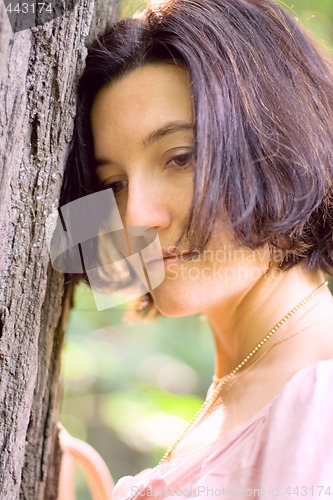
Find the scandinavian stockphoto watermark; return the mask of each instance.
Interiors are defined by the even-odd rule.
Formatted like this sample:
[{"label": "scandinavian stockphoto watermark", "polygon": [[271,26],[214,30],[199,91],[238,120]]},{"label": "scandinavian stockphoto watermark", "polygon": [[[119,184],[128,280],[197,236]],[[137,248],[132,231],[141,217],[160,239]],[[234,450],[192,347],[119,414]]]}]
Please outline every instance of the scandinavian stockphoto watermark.
[{"label": "scandinavian stockphoto watermark", "polygon": [[[198,280],[205,281],[210,281],[219,280],[224,284],[242,280],[247,282],[257,280],[262,277],[267,278],[278,278],[283,271],[280,266],[273,266],[269,268],[270,261],[267,252],[255,252],[245,247],[237,247],[231,242],[219,243],[218,248],[210,249],[205,249],[200,252],[196,251],[189,255],[184,257],[184,262],[190,265],[179,266],[179,259],[175,258],[168,261],[168,280],[196,281]],[[275,249],[274,257],[279,262],[283,261],[287,253],[282,250]],[[289,254],[289,261],[293,259],[293,254]]]},{"label": "scandinavian stockphoto watermark", "polygon": [[[124,227],[112,188],[110,188],[78,199],[63,206],[48,217],[46,225],[46,236],[51,262],[54,269],[61,272],[71,274],[85,274],[89,281],[96,305],[98,310],[105,310],[139,298],[158,287],[165,278],[171,282],[175,280],[188,281],[219,281],[224,284],[236,281],[254,281],[261,277],[267,267],[267,253],[256,253],[243,247],[237,248],[231,243],[226,242],[213,249],[205,249],[200,252],[180,253],[178,247],[170,246],[166,249],[168,256],[163,254],[158,234],[154,228],[141,226]],[[274,274],[282,272],[278,267],[273,270]]]},{"label": "scandinavian stockphoto watermark", "polygon": [[333,485],[311,485],[300,485],[270,486],[265,488],[261,487],[256,488],[228,487],[211,488],[205,485],[201,485],[194,487],[182,488],[164,487],[153,490],[151,487],[143,488],[136,486],[131,486],[131,494],[139,498],[141,496],[145,498],[168,498],[172,497],[177,498],[231,498],[261,498],[265,500],[269,498],[292,498],[299,497],[326,498],[333,495]]},{"label": "scandinavian stockphoto watermark", "polygon": [[155,288],[162,282],[165,276],[162,250],[157,232],[153,228],[141,226],[129,227],[124,228],[112,188],[78,199],[63,206],[48,217],[46,224],[46,238],[51,262],[54,269],[63,273],[78,274],[86,274],[90,283],[96,306],[99,311],[111,308],[138,298]]},{"label": "scandinavian stockphoto watermark", "polygon": [[3,0],[5,7],[13,33],[29,29],[43,24],[47,22],[55,20],[73,9],[78,2],[78,0],[47,0],[43,1],[39,0]]}]

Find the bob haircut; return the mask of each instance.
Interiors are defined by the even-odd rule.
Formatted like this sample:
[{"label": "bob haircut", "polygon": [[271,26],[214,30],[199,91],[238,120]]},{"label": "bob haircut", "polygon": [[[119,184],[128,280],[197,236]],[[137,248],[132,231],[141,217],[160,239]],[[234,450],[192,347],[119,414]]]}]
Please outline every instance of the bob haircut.
[{"label": "bob haircut", "polygon": [[[89,47],[85,68],[78,85],[78,98],[74,134],[67,162],[61,200],[63,204],[101,189],[95,171],[90,116],[93,101],[100,89],[141,66],[161,62],[183,65],[188,71],[194,102],[195,117],[194,132],[194,193],[187,226],[177,243],[186,238],[190,245],[189,251],[203,250],[209,239],[216,221],[228,220],[237,244],[254,250],[268,243],[271,253],[271,264],[285,271],[303,260],[309,269],[320,269],[333,276],[333,189],[333,72],[330,60],[289,14],[272,0],[170,0],[146,10],[142,15],[110,25]],[[147,293],[142,311],[148,312],[153,304],[151,295]]]}]

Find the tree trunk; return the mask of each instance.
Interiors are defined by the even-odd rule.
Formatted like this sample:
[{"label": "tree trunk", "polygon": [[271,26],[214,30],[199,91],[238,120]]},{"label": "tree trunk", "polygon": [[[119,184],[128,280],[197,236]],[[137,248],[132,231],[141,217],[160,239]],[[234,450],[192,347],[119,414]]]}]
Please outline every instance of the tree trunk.
[{"label": "tree trunk", "polygon": [[45,235],[45,223],[47,216],[57,208],[67,147],[72,134],[75,109],[75,88],[78,76],[82,69],[86,52],[84,46],[87,36],[94,36],[98,30],[103,29],[107,20],[114,19],[118,8],[117,0],[81,0],[71,12],[39,26],[12,33],[4,3],[0,0],[0,268],[1,275],[0,284],[0,498],[4,500],[27,499],[56,499],[59,467],[61,456],[58,444],[56,427],[59,396],[59,371],[64,327],[72,292],[71,285],[64,286],[64,277],[50,267]]}]

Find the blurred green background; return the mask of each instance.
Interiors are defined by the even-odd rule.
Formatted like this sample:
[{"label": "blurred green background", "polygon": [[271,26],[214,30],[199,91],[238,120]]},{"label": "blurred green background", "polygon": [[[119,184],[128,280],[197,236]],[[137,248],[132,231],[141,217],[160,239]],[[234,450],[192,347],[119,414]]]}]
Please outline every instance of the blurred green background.
[{"label": "blurred green background", "polygon": [[[137,473],[144,468],[156,465],[167,447],[178,435],[203,401],[214,370],[213,346],[211,337],[206,321],[199,315],[186,318],[173,318],[159,317],[152,322],[131,324],[123,319],[126,306],[97,312],[90,289],[81,283],[76,289],[74,307],[70,313],[63,356],[61,381],[62,387],[62,399],[60,420],[71,434],[90,443],[104,458],[115,480],[124,475]],[[323,46],[328,53],[333,57],[333,0],[295,0],[291,3],[279,2],[297,16],[300,22]],[[123,1],[120,5],[120,17],[126,17],[145,7],[142,1]],[[77,499],[82,500],[91,499],[79,468],[76,475]]]}]

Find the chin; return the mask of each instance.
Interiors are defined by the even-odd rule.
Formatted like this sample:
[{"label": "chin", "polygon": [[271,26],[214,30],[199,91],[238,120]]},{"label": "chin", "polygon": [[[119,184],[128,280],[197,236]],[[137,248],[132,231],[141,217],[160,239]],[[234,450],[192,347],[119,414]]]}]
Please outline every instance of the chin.
[{"label": "chin", "polygon": [[200,300],[200,296],[192,297],[188,290],[167,290],[163,287],[160,286],[151,292],[156,307],[161,314],[170,317],[183,317],[202,312],[203,300]]},{"label": "chin", "polygon": [[167,296],[162,299],[159,297],[157,298],[154,293],[153,297],[155,305],[159,312],[163,315],[169,317],[179,317],[191,315],[188,307],[186,307],[175,300],[168,300]]}]

